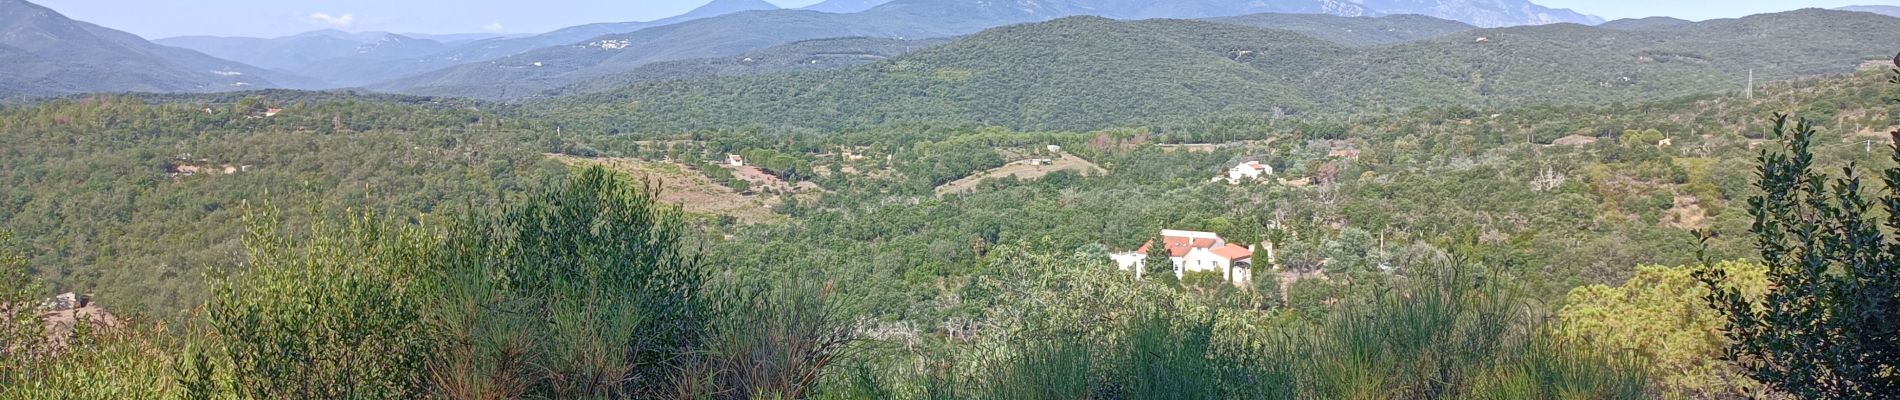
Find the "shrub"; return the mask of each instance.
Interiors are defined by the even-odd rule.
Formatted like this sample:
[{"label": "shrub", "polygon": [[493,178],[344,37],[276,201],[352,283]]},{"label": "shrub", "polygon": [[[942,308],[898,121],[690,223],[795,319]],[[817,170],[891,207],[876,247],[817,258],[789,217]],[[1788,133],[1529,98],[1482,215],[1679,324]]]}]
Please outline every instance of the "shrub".
[{"label": "shrub", "polygon": [[[1843,169],[1844,176],[1833,180],[1813,171],[1814,159],[1809,147],[1816,132],[1805,119],[1790,126],[1788,115],[1778,115],[1772,134],[1784,144],[1783,152],[1761,152],[1759,186],[1763,192],[1750,198],[1748,209],[1754,217],[1753,230],[1771,289],[1758,301],[1720,284],[1729,278],[1718,269],[1700,277],[1713,294],[1708,299],[1726,318],[1726,333],[1731,342],[1725,358],[1739,364],[1750,376],[1777,389],[1802,398],[1900,398],[1900,245],[1889,235],[1900,234],[1900,197],[1900,166],[1883,170],[1884,193],[1871,200],[1864,197],[1861,177],[1852,165]],[[1900,143],[1892,146],[1891,160],[1900,163]],[[1900,130],[1891,135],[1900,141]]]},{"label": "shrub", "polygon": [[415,398],[424,394],[423,369],[429,353],[426,328],[419,319],[423,303],[413,272],[430,253],[429,235],[421,229],[382,222],[367,213],[345,217],[345,224],[316,223],[303,238],[290,236],[277,230],[277,211],[266,207],[246,218],[252,229],[245,240],[250,253],[248,269],[214,282],[215,292],[206,313],[218,352],[218,367],[228,368],[229,384],[207,382],[212,376],[199,374],[189,386],[206,390],[226,390],[246,398]]}]

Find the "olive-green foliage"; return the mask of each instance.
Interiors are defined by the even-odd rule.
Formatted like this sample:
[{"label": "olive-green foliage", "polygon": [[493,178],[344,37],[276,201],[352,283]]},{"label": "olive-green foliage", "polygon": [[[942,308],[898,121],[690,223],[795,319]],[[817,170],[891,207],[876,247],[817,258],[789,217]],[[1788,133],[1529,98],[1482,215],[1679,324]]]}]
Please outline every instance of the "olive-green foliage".
[{"label": "olive-green foliage", "polygon": [[[1900,245],[1892,240],[1900,226],[1893,216],[1900,215],[1900,168],[1889,164],[1880,170],[1883,189],[1863,188],[1863,169],[1853,164],[1842,169],[1842,176],[1833,179],[1816,171],[1816,159],[1812,149],[1819,135],[1811,122],[1779,114],[1771,132],[1782,147],[1760,153],[1759,194],[1751,197],[1747,207],[1754,220],[1752,232],[1766,268],[1770,289],[1757,301],[1736,289],[1720,286],[1727,278],[1718,270],[1699,276],[1712,293],[1708,300],[1727,320],[1725,331],[1731,341],[1726,356],[1757,380],[1792,395],[1807,398],[1893,398],[1900,394],[1900,311]],[[1900,144],[1888,149],[1889,163],[1900,163]],[[1900,84],[1899,68],[1890,82]],[[1900,142],[1900,130],[1889,136]]]},{"label": "olive-green foliage", "polygon": [[397,225],[366,214],[345,216],[341,222],[321,222],[308,228],[308,234],[294,237],[280,231],[277,213],[266,208],[250,216],[252,228],[247,238],[250,265],[232,276],[214,281],[214,295],[205,312],[224,368],[229,368],[229,384],[209,383],[215,376],[195,375],[196,387],[227,391],[246,398],[350,398],[383,399],[413,398],[426,393],[422,384],[429,356],[428,331],[420,316],[427,304],[416,270],[429,258],[434,238],[419,227]]},{"label": "olive-green foliage", "polygon": [[1221,314],[1162,306],[1119,310],[1129,318],[1097,321],[1103,330],[1024,330],[998,348],[982,346],[953,347],[950,354],[929,356],[971,363],[968,367],[927,372],[922,382],[894,389],[860,389],[864,392],[911,393],[913,398],[1088,399],[1338,398],[1345,399],[1430,398],[1647,398],[1652,395],[1646,373],[1637,361],[1555,338],[1524,298],[1492,281],[1438,272],[1422,275],[1401,289],[1360,304],[1337,309],[1324,316],[1291,325],[1260,325]]},{"label": "olive-green foliage", "polygon": [[37,281],[27,274],[25,256],[17,252],[8,232],[0,231],[0,313],[0,364],[0,398],[19,399],[148,399],[167,398],[181,393],[171,374],[176,347],[175,337],[162,326],[128,321],[94,320],[78,315],[67,333],[56,335],[42,319],[44,310],[40,306],[46,295]]},{"label": "olive-green foliage", "polygon": [[[1591,285],[1573,289],[1556,315],[1560,323],[1559,336],[1577,340],[1602,349],[1626,349],[1644,357],[1659,385],[1671,394],[1692,398],[1730,398],[1756,393],[1759,385],[1741,374],[1733,365],[1720,359],[1729,340],[1721,333],[1727,321],[1703,300],[1711,293],[1695,276],[1700,267],[1644,266],[1627,282],[1619,286]],[[1751,299],[1758,299],[1767,288],[1766,268],[1755,263],[1724,262],[1712,267],[1723,270],[1728,280],[1723,287],[1736,289]]]},{"label": "olive-green foliage", "polygon": [[750,164],[765,170],[781,178],[789,180],[802,180],[810,178],[814,172],[809,161],[802,159],[796,155],[783,153],[772,149],[751,149],[742,153]]},{"label": "olive-green foliage", "polygon": [[1148,243],[1148,250],[1143,261],[1144,268],[1143,273],[1143,278],[1171,281],[1177,279],[1176,268],[1172,259],[1172,249],[1167,246],[1163,237],[1157,236]]},{"label": "olive-green foliage", "polygon": [[93,322],[80,322],[58,352],[43,358],[28,358],[9,360],[5,363],[23,362],[33,373],[12,378],[0,383],[0,398],[41,399],[158,399],[177,398],[186,393],[176,380],[179,353],[178,334],[159,325],[150,325],[137,322],[123,322],[118,326],[103,326]]},{"label": "olive-green foliage", "polygon": [[460,396],[485,397],[518,395],[568,397],[652,396],[661,393],[669,373],[680,368],[682,360],[701,350],[711,312],[701,292],[706,278],[703,265],[688,250],[678,210],[655,203],[652,190],[595,167],[580,172],[566,184],[535,192],[523,200],[507,204],[493,215],[477,214],[460,221],[449,233],[424,275],[441,284],[433,288],[434,306],[426,314],[445,337],[430,368],[435,389]]},{"label": "olive-green foliage", "polygon": [[[527,119],[508,114],[506,109],[449,100],[301,92],[270,91],[239,94],[110,96],[101,95],[0,108],[0,188],[0,228],[13,231],[30,254],[30,270],[55,291],[91,293],[118,314],[143,314],[173,322],[188,318],[185,311],[203,304],[209,293],[203,274],[242,261],[243,202],[299,203],[311,200],[333,210],[352,208],[418,218],[492,204],[495,194],[518,191],[525,183],[560,174],[559,164],[542,160],[548,138],[530,131]],[[302,226],[320,217],[285,209],[284,223]],[[172,175],[182,166],[200,167],[214,172]],[[284,109],[274,117],[261,117],[264,106]]]},{"label": "olive-green foliage", "polygon": [[25,257],[17,252],[10,232],[0,231],[0,313],[0,346],[0,354],[6,355],[5,360],[14,362],[0,363],[0,378],[7,379],[6,383],[15,382],[25,371],[25,365],[15,362],[25,360],[36,353],[44,352],[43,346],[45,334],[43,325],[40,321],[38,304],[47,296],[39,284],[27,271]]},{"label": "olive-green foliage", "polygon": [[856,336],[844,328],[849,319],[826,301],[829,289],[736,278],[715,282],[695,249],[678,208],[656,204],[654,188],[596,167],[577,172],[571,179],[503,202],[499,209],[467,212],[438,228],[351,214],[343,225],[317,224],[297,238],[278,233],[273,212],[258,212],[249,241],[251,267],[213,285],[219,290],[206,315],[214,335],[195,349],[180,384],[197,398],[696,398],[805,397]]}]

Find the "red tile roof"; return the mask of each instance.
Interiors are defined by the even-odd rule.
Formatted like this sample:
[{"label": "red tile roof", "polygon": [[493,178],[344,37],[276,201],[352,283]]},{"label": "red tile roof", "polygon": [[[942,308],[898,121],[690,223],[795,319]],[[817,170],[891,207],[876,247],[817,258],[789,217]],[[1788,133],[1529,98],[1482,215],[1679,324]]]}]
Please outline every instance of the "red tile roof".
[{"label": "red tile roof", "polygon": [[[1216,239],[1210,238],[1191,238],[1175,236],[1163,236],[1164,245],[1170,252],[1170,257],[1184,257],[1190,250],[1198,248],[1203,249],[1212,248],[1217,243]],[[1140,247],[1135,253],[1146,255],[1154,242],[1151,240]]]},{"label": "red tile roof", "polygon": [[1253,252],[1247,248],[1233,244],[1226,245],[1211,251],[1218,256],[1225,258],[1231,261],[1236,260],[1250,258]]}]

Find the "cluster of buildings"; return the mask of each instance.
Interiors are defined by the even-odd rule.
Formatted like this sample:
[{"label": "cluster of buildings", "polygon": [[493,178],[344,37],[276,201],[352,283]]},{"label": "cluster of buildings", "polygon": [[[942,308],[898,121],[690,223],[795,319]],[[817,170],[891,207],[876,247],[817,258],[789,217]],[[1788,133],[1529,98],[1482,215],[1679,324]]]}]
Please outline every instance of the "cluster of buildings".
[{"label": "cluster of buildings", "polygon": [[[1139,276],[1145,275],[1150,268],[1171,268],[1178,279],[1192,272],[1219,272],[1223,279],[1235,285],[1245,287],[1252,282],[1252,257],[1255,250],[1253,246],[1245,246],[1229,243],[1217,234],[1208,232],[1177,230],[1161,230],[1160,244],[1152,240],[1132,252],[1112,254],[1111,258],[1117,263],[1121,270],[1132,271]],[[1151,251],[1167,251],[1172,266],[1147,266],[1147,258]]]}]

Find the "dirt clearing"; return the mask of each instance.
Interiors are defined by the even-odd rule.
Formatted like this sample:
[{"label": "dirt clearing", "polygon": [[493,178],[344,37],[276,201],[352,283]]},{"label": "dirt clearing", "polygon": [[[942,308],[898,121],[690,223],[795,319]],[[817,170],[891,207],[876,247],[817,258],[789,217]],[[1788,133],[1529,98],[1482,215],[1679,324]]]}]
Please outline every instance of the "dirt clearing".
[{"label": "dirt clearing", "polygon": [[973,191],[983,180],[1013,176],[1019,179],[1028,180],[1036,179],[1056,171],[1069,170],[1084,174],[1106,174],[1106,170],[1087,160],[1063,153],[1058,158],[1048,159],[1034,159],[1017,161],[939,186],[934,190],[937,196],[954,193],[965,193]]},{"label": "dirt clearing", "polygon": [[637,179],[645,179],[657,184],[661,190],[659,198],[662,202],[678,205],[687,213],[731,216],[743,221],[754,223],[783,221],[785,217],[771,212],[770,207],[780,201],[775,197],[765,197],[741,194],[679,164],[620,158],[586,158],[548,153],[548,157],[572,166],[601,166],[613,171],[624,173]]}]

